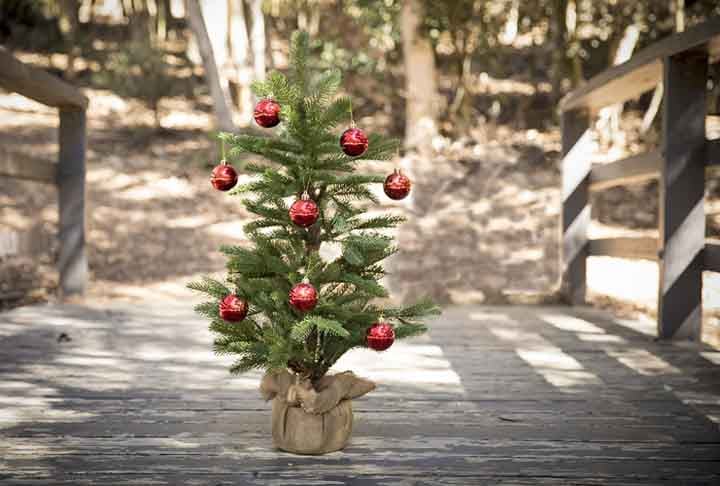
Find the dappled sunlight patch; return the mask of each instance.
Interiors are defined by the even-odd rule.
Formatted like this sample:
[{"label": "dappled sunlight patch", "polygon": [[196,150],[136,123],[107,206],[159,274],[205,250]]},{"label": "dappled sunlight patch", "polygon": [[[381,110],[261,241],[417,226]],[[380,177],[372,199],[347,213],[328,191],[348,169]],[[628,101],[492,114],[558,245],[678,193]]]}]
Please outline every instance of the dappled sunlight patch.
[{"label": "dappled sunlight patch", "polygon": [[528,364],[550,384],[565,392],[573,392],[575,388],[599,385],[603,384],[602,380],[595,374],[585,369],[583,365],[574,358],[537,333],[520,330],[501,328],[489,326],[490,332],[501,340],[518,345],[515,349],[515,354]]},{"label": "dappled sunlight patch", "polygon": [[646,305],[651,308],[655,307],[657,300],[657,284],[659,276],[657,263],[646,260],[634,260],[609,257],[590,257],[587,261],[587,285],[589,290],[618,299],[631,301]]},{"label": "dappled sunlight patch", "polygon": [[443,392],[464,395],[466,392],[459,377],[439,346],[428,343],[427,339],[416,338],[410,342],[396,342],[389,351],[379,353],[366,348],[356,348],[345,354],[333,367],[333,372],[339,372],[351,369],[358,375],[372,380],[381,385],[395,385],[419,387],[430,392]]},{"label": "dappled sunlight patch", "polygon": [[634,319],[625,319],[619,318],[613,319],[613,322],[621,326],[631,330],[654,338],[657,334],[657,323],[649,317],[641,315]]},{"label": "dappled sunlight patch", "polygon": [[494,326],[489,326],[490,332],[495,336],[504,341],[512,343],[522,343],[524,349],[546,349],[553,348],[553,345],[539,334],[538,333],[530,332],[520,329],[499,328]]},{"label": "dappled sunlight patch", "polygon": [[239,220],[235,220],[212,224],[206,227],[205,231],[210,234],[217,236],[236,239],[237,240],[246,240],[246,235],[243,229],[243,225],[249,221],[245,220]]},{"label": "dappled sunlight patch", "polygon": [[131,175],[114,169],[109,167],[101,167],[99,168],[94,168],[88,172],[87,179],[88,183],[93,184],[102,184],[103,189],[107,191],[116,191],[128,188],[134,184],[138,184],[142,182],[142,178],[136,175]]},{"label": "dappled sunlight patch", "polygon": [[470,320],[481,321],[501,321],[508,324],[513,325],[517,325],[517,323],[506,314],[497,312],[471,312],[468,316]]},{"label": "dappled sunlight patch", "polygon": [[621,363],[641,375],[646,376],[655,376],[673,374],[682,374],[680,370],[664,360],[644,349],[632,348],[628,349],[609,349],[604,351],[610,356],[616,359]]},{"label": "dappled sunlight patch", "polygon": [[[23,423],[34,423],[40,426],[39,419],[43,421],[58,420],[69,422],[79,422],[96,416],[98,414],[87,412],[81,412],[76,410],[63,408],[54,408],[52,404],[63,403],[63,399],[53,398],[62,394],[56,389],[43,386],[45,396],[35,396],[27,393],[31,390],[23,391],[24,396],[14,395],[6,396],[0,395],[0,430],[15,427]],[[7,444],[8,437],[3,439],[2,447]]]},{"label": "dappled sunlight patch", "polygon": [[145,173],[143,178],[145,184],[139,184],[135,186],[115,193],[115,197],[122,199],[140,201],[168,198],[192,198],[196,196],[195,188],[187,180],[177,177],[165,177],[160,174]]},{"label": "dappled sunlight patch", "polygon": [[625,339],[619,336],[610,334],[584,333],[578,333],[577,336],[581,341],[595,343],[605,343],[622,344],[627,343]]},{"label": "dappled sunlight patch", "polygon": [[84,356],[74,355],[63,355],[55,360],[55,363],[59,365],[65,365],[85,367],[92,367],[92,368],[105,366],[112,367],[124,367],[124,363],[123,360],[111,357]]},{"label": "dappled sunlight patch", "polygon": [[167,226],[171,228],[177,228],[194,229],[207,227],[215,221],[214,215],[204,214],[197,214],[184,217],[175,218],[168,221]]},{"label": "dappled sunlight patch", "polygon": [[532,366],[534,370],[541,374],[546,381],[562,391],[573,391],[568,389],[575,387],[580,387],[602,385],[603,383],[599,377],[593,373],[585,370],[581,363],[571,356],[563,352],[560,348],[549,347],[544,349],[516,349],[516,354],[527,363]]},{"label": "dappled sunlight patch", "polygon": [[559,329],[567,331],[582,333],[594,333],[601,334],[605,333],[605,330],[592,323],[582,319],[566,315],[558,314],[541,314],[539,318]]}]

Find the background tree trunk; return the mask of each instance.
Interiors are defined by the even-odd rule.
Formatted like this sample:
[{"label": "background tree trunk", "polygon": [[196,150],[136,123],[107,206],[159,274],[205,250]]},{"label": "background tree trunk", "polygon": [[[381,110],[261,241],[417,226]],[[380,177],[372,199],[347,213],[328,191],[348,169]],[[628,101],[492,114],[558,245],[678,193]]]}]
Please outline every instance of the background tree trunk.
[{"label": "background tree trunk", "polygon": [[253,72],[250,62],[250,43],[243,0],[228,0],[229,18],[228,39],[229,51],[235,73],[236,72],[234,88],[234,101],[240,112],[240,123],[244,125],[250,123],[253,111],[253,100],[250,86],[253,79]]},{"label": "background tree trunk", "polygon": [[417,149],[422,153],[430,148],[430,143],[437,132],[436,120],[438,108],[438,101],[435,60],[433,48],[429,40],[420,30],[424,12],[423,3],[419,0],[405,0],[402,5],[401,18],[402,43],[405,71],[406,103],[406,118],[405,141],[406,148]]},{"label": "background tree trunk", "polygon": [[230,99],[226,84],[223,88],[219,73],[211,41],[207,31],[200,5],[197,0],[185,0],[186,10],[186,14],[190,27],[194,34],[203,64],[205,73],[205,78],[209,88],[213,103],[218,128],[224,131],[235,131],[235,126],[232,117],[232,113],[229,101]]},{"label": "background tree trunk", "polygon": [[265,20],[262,8],[263,0],[250,0],[250,8],[252,20],[250,37],[252,46],[253,56],[253,60],[254,76],[256,80],[264,80],[266,73],[266,61],[265,63],[266,47]]},{"label": "background tree trunk", "polygon": [[552,25],[553,25],[552,38],[553,43],[552,62],[552,90],[554,100],[559,100],[562,95],[562,82],[566,75],[567,27],[567,23],[566,19],[567,13],[568,0],[553,0]]}]

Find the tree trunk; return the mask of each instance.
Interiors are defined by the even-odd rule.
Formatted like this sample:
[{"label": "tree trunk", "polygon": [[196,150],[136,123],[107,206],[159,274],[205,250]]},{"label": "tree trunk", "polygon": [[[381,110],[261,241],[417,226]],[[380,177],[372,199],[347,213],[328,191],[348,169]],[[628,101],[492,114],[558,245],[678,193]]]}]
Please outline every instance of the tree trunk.
[{"label": "tree trunk", "polygon": [[552,79],[552,87],[553,97],[556,101],[561,97],[563,88],[562,84],[566,74],[567,30],[567,12],[568,0],[553,0],[553,28]]},{"label": "tree trunk", "polygon": [[60,17],[59,26],[62,34],[68,58],[65,74],[66,79],[72,79],[75,75],[75,60],[78,53],[78,45],[79,9],[81,5],[80,1],[76,0],[63,0],[59,3],[60,9]]},{"label": "tree trunk", "polygon": [[512,45],[517,38],[519,27],[519,0],[512,0],[506,22],[498,38],[501,43],[505,45]]},{"label": "tree trunk", "polygon": [[405,0],[402,5],[401,18],[402,42],[405,70],[406,104],[406,119],[405,142],[406,148],[417,149],[422,153],[427,152],[433,137],[437,134],[436,120],[438,108],[438,100],[434,51],[428,38],[421,33],[420,28],[424,12],[422,0]]},{"label": "tree trunk", "polygon": [[[619,103],[601,109],[599,113],[599,117],[597,125],[601,137],[601,141],[609,145],[623,145],[625,141],[620,139],[620,118],[622,114],[624,103]],[[629,60],[639,39],[640,31],[640,26],[637,24],[631,24],[626,28],[613,56],[612,65],[619,65]]]},{"label": "tree trunk", "polygon": [[197,44],[204,67],[205,77],[213,102],[217,125],[220,130],[227,131],[235,131],[235,126],[232,117],[229,101],[230,98],[227,89],[227,85],[223,87],[216,62],[212,44],[209,37],[198,0],[185,0],[186,10],[186,14],[190,27],[196,39]]},{"label": "tree trunk", "polygon": [[235,102],[240,111],[240,123],[244,125],[250,123],[253,111],[253,101],[250,86],[253,79],[252,69],[250,65],[250,44],[243,0],[228,0],[229,17],[228,40],[230,58],[232,59],[233,68],[236,73],[234,86]]},{"label": "tree trunk", "polygon": [[[663,85],[661,81],[655,88],[651,102],[646,112],[643,117],[641,128],[641,133],[646,133],[651,127],[656,116],[659,111],[663,96]],[[685,30],[685,0],[671,0],[670,8],[674,15],[675,24],[674,27],[675,32],[681,32]]]},{"label": "tree trunk", "polygon": [[262,8],[263,0],[250,0],[250,8],[252,20],[251,35],[250,33],[253,55],[253,60],[254,76],[256,80],[264,80],[266,73],[266,61],[265,63],[266,47],[265,20]]}]

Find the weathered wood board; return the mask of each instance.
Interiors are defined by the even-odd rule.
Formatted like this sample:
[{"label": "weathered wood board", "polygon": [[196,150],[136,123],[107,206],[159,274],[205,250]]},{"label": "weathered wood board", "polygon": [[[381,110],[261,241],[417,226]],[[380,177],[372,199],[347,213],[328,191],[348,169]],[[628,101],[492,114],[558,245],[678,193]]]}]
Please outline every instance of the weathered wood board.
[{"label": "weathered wood board", "polygon": [[639,331],[639,323],[617,319],[601,311],[580,307],[454,307],[432,324],[430,335],[397,344],[383,354],[362,350],[346,356],[338,367],[375,379],[381,386],[366,399],[356,401],[354,438],[347,450],[320,457],[294,456],[271,448],[269,407],[257,394],[259,372],[233,378],[225,371],[229,360],[213,356],[210,350],[211,337],[203,320],[193,315],[189,302],[160,301],[150,304],[118,304],[102,309],[68,305],[25,307],[0,316],[0,484],[40,485],[63,484],[284,484],[443,484],[582,485],[720,484],[720,351],[707,347],[657,342]]}]

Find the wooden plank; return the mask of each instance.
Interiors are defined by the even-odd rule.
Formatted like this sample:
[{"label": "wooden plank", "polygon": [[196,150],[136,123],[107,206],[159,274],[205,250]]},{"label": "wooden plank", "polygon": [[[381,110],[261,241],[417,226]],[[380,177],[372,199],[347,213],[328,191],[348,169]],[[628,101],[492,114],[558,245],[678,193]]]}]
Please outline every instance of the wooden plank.
[{"label": "wooden plank", "polygon": [[720,165],[720,139],[707,140],[707,166],[713,166]]},{"label": "wooden plank", "polygon": [[706,150],[705,126],[706,110],[706,83],[708,67],[708,53],[686,52],[664,59],[663,140],[662,144],[664,156],[662,175],[660,179],[659,228],[661,255],[658,300],[658,334],[661,339],[682,339],[699,340],[701,336],[702,306],[702,275],[703,263],[702,254],[705,244],[705,220],[704,205]]},{"label": "wooden plank", "polygon": [[704,270],[716,272],[720,272],[720,241],[716,242],[707,242],[704,248],[703,256],[704,266]]},{"label": "wooden plank", "polygon": [[656,238],[642,237],[619,237],[615,238],[591,239],[589,242],[589,254],[592,256],[608,256],[622,258],[631,258],[653,260],[658,260],[658,241]]},{"label": "wooden plank", "polygon": [[15,92],[49,106],[64,108],[86,109],[89,100],[75,87],[50,74],[43,70],[27,65],[18,60],[4,48],[0,45],[0,86],[10,91]]},{"label": "wooden plank", "polygon": [[[656,342],[617,324],[613,315],[594,308],[449,306],[442,317],[430,324],[431,335],[396,343],[389,355],[356,350],[354,365],[340,367],[377,380],[379,389],[354,403],[355,421],[352,440],[347,450],[321,457],[295,456],[272,449],[268,408],[257,392],[258,372],[230,378],[224,367],[233,360],[211,355],[212,336],[201,319],[192,313],[192,302],[180,298],[103,304],[93,307],[54,304],[21,308],[0,315],[0,396],[5,397],[0,413],[0,481],[12,484],[328,484],[481,484],[715,485],[720,474],[720,430],[695,404],[702,389],[707,402],[718,403],[720,388],[718,368],[693,349]],[[596,375],[601,384],[592,388],[546,381],[544,374],[580,373]],[[624,342],[587,346],[586,336],[623,335]],[[652,355],[678,368],[671,375],[647,364]],[[638,371],[630,358],[640,352],[650,353]],[[537,352],[533,365],[520,358],[521,353]],[[59,332],[67,332],[73,341],[57,342]]]},{"label": "wooden plank", "polygon": [[562,140],[562,216],[561,228],[562,232],[561,243],[561,292],[566,301],[573,304],[581,304],[585,302],[586,282],[587,231],[590,221],[589,190],[589,176],[591,169],[591,142],[589,129],[590,121],[587,113],[578,111],[563,112],[561,120]]},{"label": "wooden plank", "polygon": [[60,249],[58,261],[60,275],[59,280],[61,290],[64,295],[83,293],[87,279],[87,260],[85,246],[85,187],[86,113],[81,110],[60,110],[60,118],[59,137],[60,149],[58,173],[59,216],[59,231]]},{"label": "wooden plank", "polygon": [[710,61],[715,62],[720,56],[720,18],[716,17],[684,32],[669,36],[640,51],[628,61],[608,69],[590,79],[587,83],[565,96],[560,103],[560,111],[566,111],[586,108],[594,112],[605,106],[632,99],[653,88],[663,79],[663,59],[687,51],[698,49],[704,50],[708,55]]},{"label": "wooden plank", "polygon": [[662,162],[662,155],[660,150],[652,150],[652,151],[630,157],[614,162],[606,164],[593,164],[590,176],[590,189],[593,191],[601,190],[620,185],[637,184],[659,177],[660,170]]},{"label": "wooden plank", "polygon": [[9,152],[7,149],[0,147],[0,176],[16,178],[48,183],[55,183],[57,175],[57,164],[31,157],[26,154],[15,152]]}]

